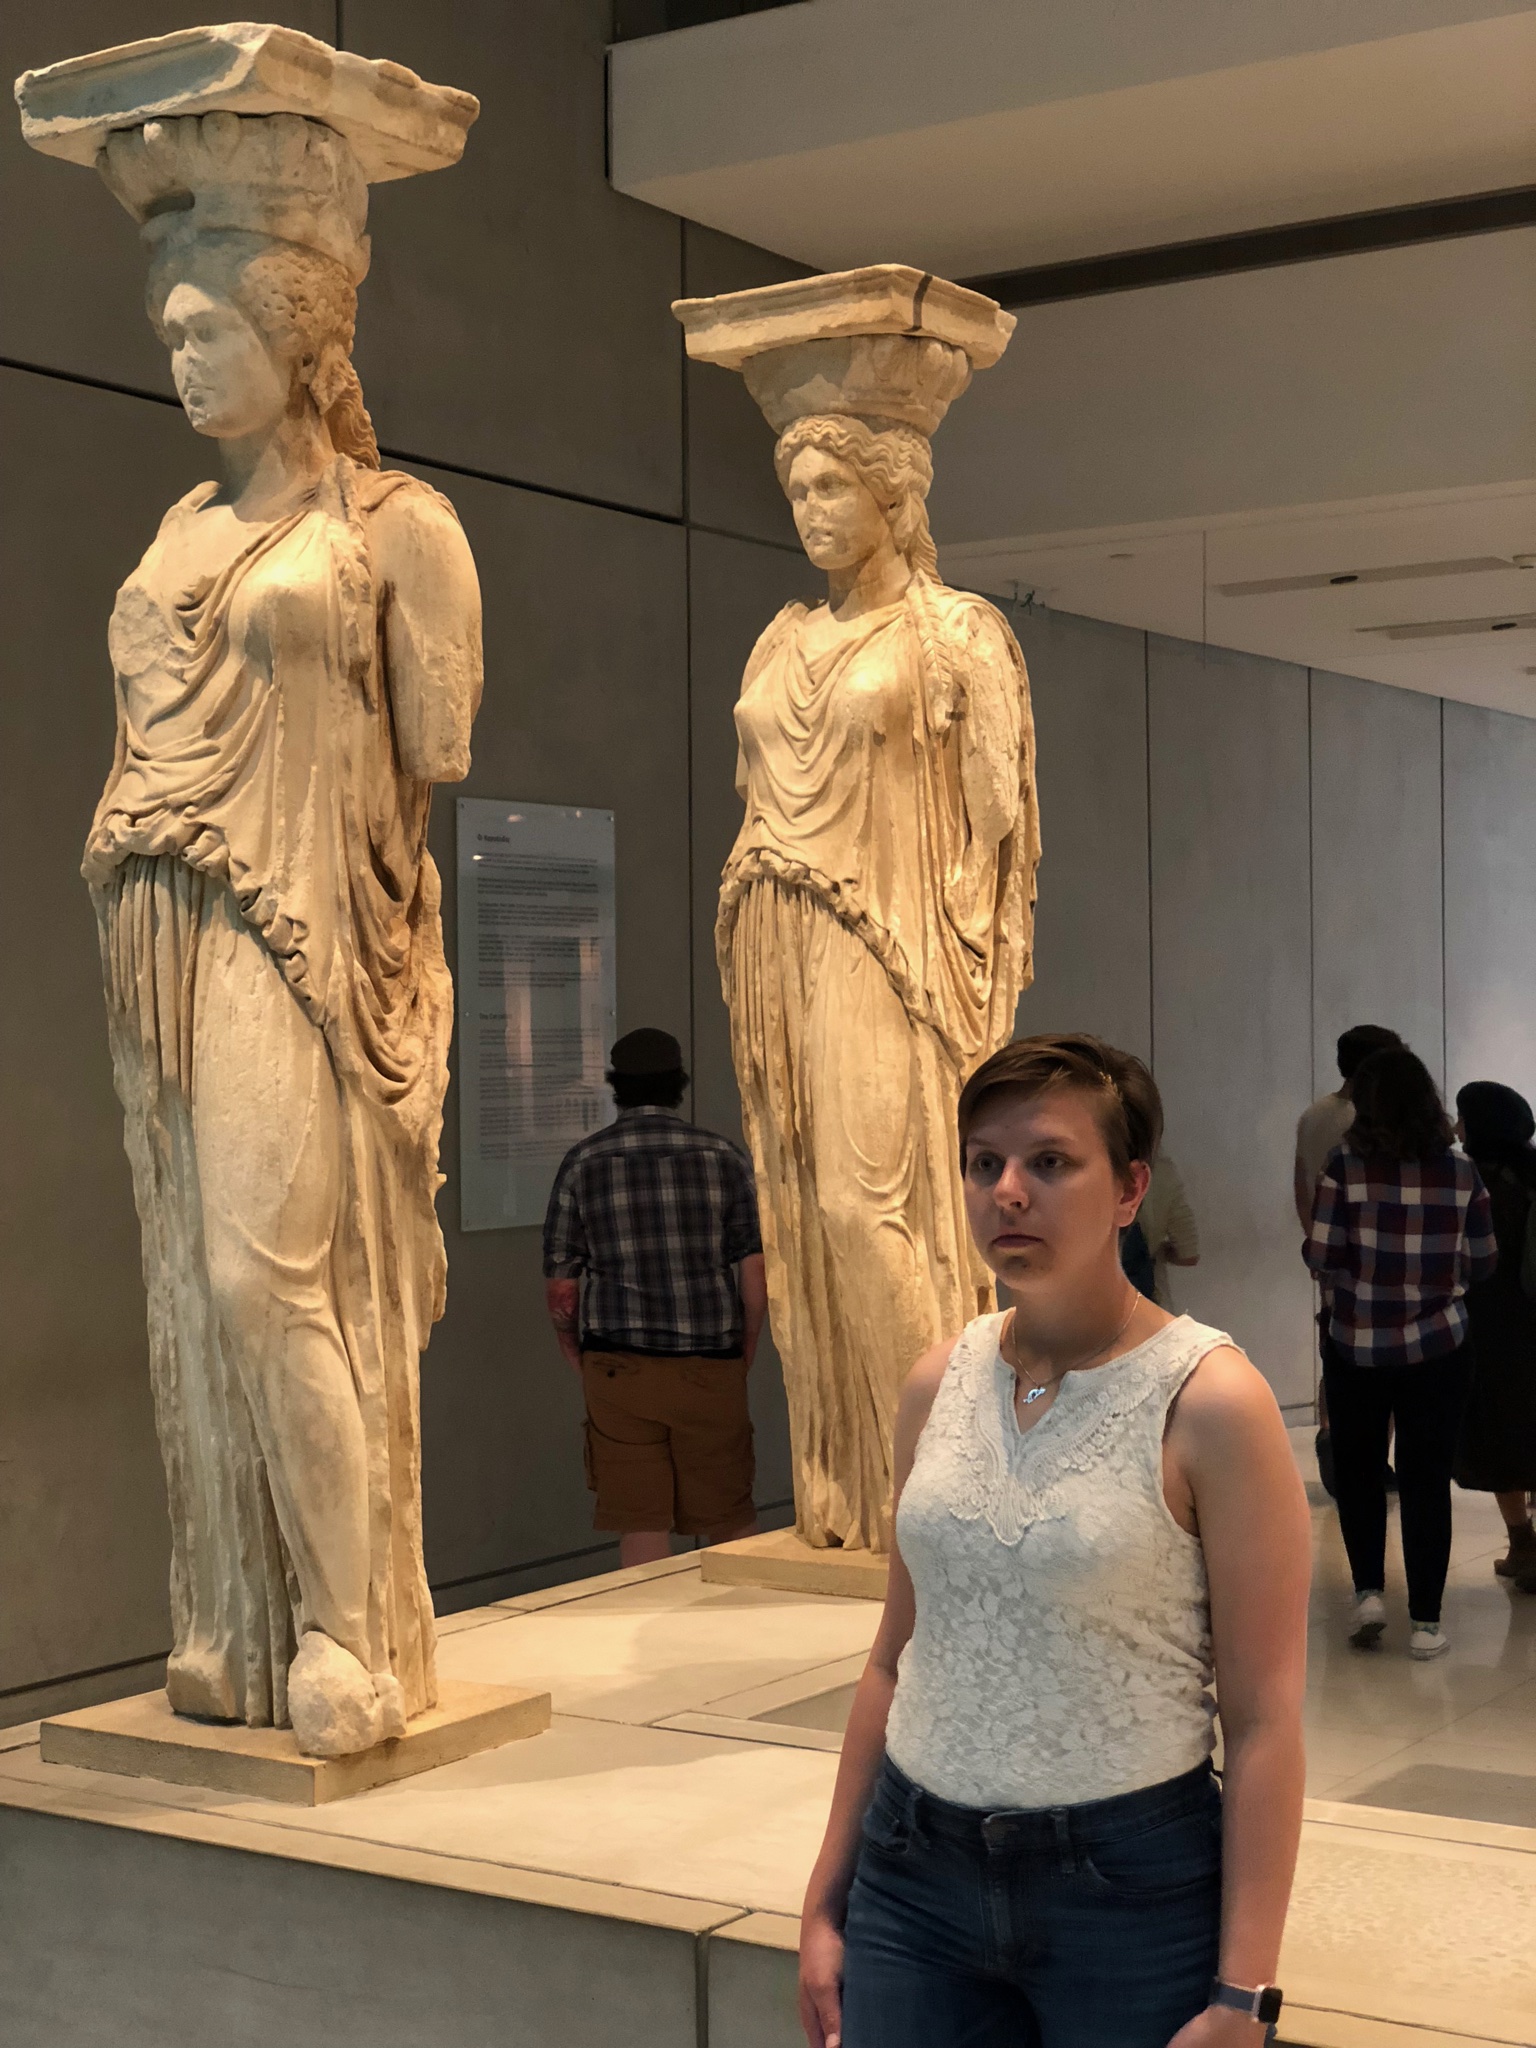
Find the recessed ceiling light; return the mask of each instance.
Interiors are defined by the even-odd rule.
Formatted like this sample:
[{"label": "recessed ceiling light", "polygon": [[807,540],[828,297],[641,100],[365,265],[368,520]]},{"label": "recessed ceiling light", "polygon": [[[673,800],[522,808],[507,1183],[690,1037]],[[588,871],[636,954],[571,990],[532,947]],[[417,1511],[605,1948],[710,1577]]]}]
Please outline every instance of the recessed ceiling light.
[{"label": "recessed ceiling light", "polygon": [[1536,629],[1536,612],[1517,616],[1501,615],[1481,618],[1402,623],[1360,627],[1355,629],[1358,633],[1383,637],[1392,640],[1472,636],[1495,632]]},{"label": "recessed ceiling light", "polygon": [[1228,597],[1243,597],[1326,589],[1330,587],[1360,585],[1449,576],[1458,574],[1506,571],[1520,563],[1516,557],[1479,557],[1404,564],[1346,572],[1332,572],[1259,579],[1214,585],[1219,594]]}]

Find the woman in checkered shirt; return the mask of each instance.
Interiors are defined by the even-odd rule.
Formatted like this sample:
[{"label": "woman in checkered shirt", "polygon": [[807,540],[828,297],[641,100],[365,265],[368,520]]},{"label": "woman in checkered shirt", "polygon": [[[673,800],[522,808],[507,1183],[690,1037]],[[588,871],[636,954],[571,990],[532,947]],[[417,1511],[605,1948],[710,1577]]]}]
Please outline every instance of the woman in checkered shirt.
[{"label": "woman in checkered shirt", "polygon": [[1412,1051],[1397,1045],[1367,1059],[1352,1082],[1355,1121],[1319,1177],[1305,1257],[1323,1285],[1330,1316],[1324,1344],[1324,1382],[1333,1438],[1339,1516],[1355,1589],[1354,1646],[1375,1650],[1385,1632],[1386,1461],[1393,1426],[1410,1622],[1409,1654],[1420,1659],[1438,1657],[1450,1647],[1439,1620],[1451,1545],[1451,1472],[1470,1375],[1466,1289],[1494,1271],[1498,1259],[1488,1195],[1473,1163],[1452,1148],[1453,1131],[1430,1073]]}]

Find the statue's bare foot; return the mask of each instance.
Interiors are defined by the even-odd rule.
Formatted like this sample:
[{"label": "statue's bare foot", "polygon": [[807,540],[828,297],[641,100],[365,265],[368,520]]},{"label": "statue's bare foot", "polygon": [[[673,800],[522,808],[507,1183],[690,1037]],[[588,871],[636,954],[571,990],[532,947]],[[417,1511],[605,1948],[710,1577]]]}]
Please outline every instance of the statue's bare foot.
[{"label": "statue's bare foot", "polygon": [[385,1711],[373,1678],[356,1657],[321,1632],[305,1632],[288,1674],[288,1705],[290,1722],[301,1753],[319,1758],[353,1755],[376,1745],[385,1736]]}]

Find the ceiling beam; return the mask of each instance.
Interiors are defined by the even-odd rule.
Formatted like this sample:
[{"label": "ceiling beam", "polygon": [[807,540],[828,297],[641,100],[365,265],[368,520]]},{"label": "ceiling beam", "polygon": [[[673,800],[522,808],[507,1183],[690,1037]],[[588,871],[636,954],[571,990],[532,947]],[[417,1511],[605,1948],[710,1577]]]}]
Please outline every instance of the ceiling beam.
[{"label": "ceiling beam", "polygon": [[1294,223],[967,278],[961,282],[1012,309],[1313,261],[1326,258],[1448,240],[1536,224],[1536,184]]}]

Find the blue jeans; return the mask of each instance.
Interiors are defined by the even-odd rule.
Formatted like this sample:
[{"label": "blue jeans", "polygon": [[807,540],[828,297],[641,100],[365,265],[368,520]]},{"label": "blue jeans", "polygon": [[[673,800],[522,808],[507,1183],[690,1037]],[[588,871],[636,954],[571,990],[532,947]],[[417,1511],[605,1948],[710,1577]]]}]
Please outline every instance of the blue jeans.
[{"label": "blue jeans", "polygon": [[1217,1968],[1221,1895],[1221,1800],[1209,1766],[1131,1794],[1062,1808],[989,1813],[940,1800],[920,1789],[886,1759],[868,1813],[845,1926],[844,2048],[1161,2048],[1205,2006]]}]

